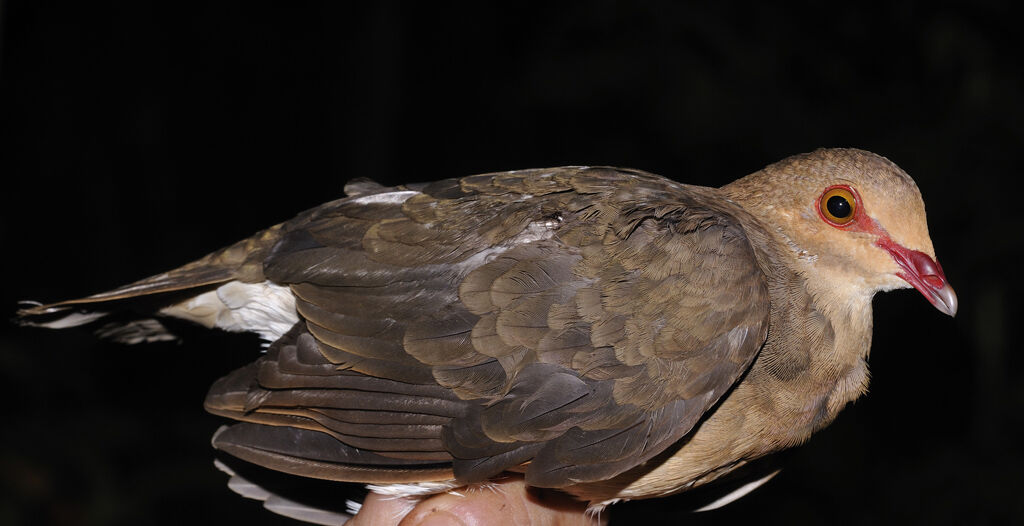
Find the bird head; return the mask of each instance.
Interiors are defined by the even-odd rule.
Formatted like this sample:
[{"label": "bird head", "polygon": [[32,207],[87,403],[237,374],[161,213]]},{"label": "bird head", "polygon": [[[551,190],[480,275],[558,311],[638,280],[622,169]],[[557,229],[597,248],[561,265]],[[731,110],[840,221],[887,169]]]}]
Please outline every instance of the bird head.
[{"label": "bird head", "polygon": [[810,153],[790,157],[724,187],[726,194],[756,216],[783,238],[804,272],[825,283],[829,289],[871,295],[878,291],[914,287],[941,312],[953,316],[957,309],[957,298],[937,261],[927,226],[924,202],[914,181],[894,163],[873,153],[854,149],[820,149]]}]

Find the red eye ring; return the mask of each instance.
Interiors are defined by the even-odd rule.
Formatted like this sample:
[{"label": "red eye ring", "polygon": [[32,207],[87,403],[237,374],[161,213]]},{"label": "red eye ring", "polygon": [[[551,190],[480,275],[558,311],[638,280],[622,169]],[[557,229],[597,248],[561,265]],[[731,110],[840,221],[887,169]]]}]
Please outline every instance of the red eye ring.
[{"label": "red eye ring", "polygon": [[850,187],[846,185],[834,185],[825,189],[819,198],[817,207],[819,215],[824,221],[835,227],[845,227],[853,223],[858,214],[860,203],[859,195]]}]

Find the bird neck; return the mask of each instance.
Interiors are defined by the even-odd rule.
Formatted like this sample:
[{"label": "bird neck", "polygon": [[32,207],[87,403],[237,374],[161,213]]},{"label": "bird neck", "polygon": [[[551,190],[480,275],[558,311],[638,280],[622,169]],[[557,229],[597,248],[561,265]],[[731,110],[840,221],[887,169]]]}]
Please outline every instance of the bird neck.
[{"label": "bird neck", "polygon": [[[794,272],[785,280],[777,281],[773,290],[772,323],[768,339],[750,374],[751,380],[763,388],[758,390],[768,396],[773,416],[771,422],[777,427],[773,434],[788,445],[802,443],[815,431],[830,424],[842,408],[866,392],[869,380],[867,361],[871,343],[872,321],[871,297],[859,293],[845,294],[802,272]],[[801,286],[793,287],[792,279],[803,281]]]},{"label": "bird neck", "polygon": [[804,258],[776,229],[748,228],[748,234],[759,248],[756,252],[766,276],[771,300],[771,322],[768,337],[746,380],[750,388],[739,394],[758,407],[763,418],[756,426],[768,429],[774,443],[768,447],[786,447],[803,442],[816,430],[828,425],[845,405],[864,393],[868,385],[867,357],[870,349],[872,325],[871,291],[867,292],[853,279],[839,279],[827,270],[824,275],[814,260]]}]

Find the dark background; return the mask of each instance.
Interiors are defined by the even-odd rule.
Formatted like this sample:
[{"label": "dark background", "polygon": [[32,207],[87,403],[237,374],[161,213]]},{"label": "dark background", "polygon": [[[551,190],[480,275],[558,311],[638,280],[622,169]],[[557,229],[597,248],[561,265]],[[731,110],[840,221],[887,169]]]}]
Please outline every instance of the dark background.
[{"label": "dark background", "polygon": [[[934,247],[962,302],[956,319],[943,316],[912,290],[876,298],[872,391],[791,457],[779,478],[741,502],[714,514],[688,515],[671,498],[613,507],[611,524],[679,522],[1002,524],[1024,521],[1022,358],[1010,335],[1020,316],[1022,210],[1018,175],[1024,143],[1020,19],[1000,2],[971,2],[971,8],[897,1],[868,7],[805,3],[786,8],[720,2],[713,7],[661,2],[549,3],[440,8],[432,2],[304,3],[68,2],[3,1],[0,6],[0,238],[3,266],[0,313],[9,318],[22,298],[49,301],[93,293],[177,266],[340,194],[344,180],[365,175],[386,183],[420,181],[489,171],[571,164],[607,164],[640,168],[691,183],[719,186],[789,155],[825,146],[858,146],[888,156],[915,177],[926,199]],[[0,334],[0,524],[176,524],[195,520],[255,524],[291,524],[225,489],[226,477],[212,468],[209,437],[221,422],[200,407],[209,383],[258,355],[256,339],[199,330],[186,331],[184,342],[132,347],[99,342],[84,330],[53,332],[1,324]]]}]

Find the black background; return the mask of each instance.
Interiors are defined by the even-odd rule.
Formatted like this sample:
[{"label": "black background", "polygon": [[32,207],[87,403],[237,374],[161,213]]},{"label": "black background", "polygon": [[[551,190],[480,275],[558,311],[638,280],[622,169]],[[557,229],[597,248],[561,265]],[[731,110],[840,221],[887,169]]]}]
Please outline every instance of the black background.
[{"label": "black background", "polygon": [[[0,3],[0,138],[2,289],[0,311],[9,318],[22,298],[49,301],[92,293],[174,267],[339,195],[345,180],[362,175],[393,184],[510,169],[571,164],[606,164],[639,168],[691,183],[718,186],[789,155],[825,146],[858,146],[888,156],[915,177],[927,202],[933,244],[961,303],[958,318],[945,318],[912,290],[876,298],[872,391],[794,455],[776,481],[722,512],[691,516],[666,499],[615,506],[611,524],[639,520],[684,522],[1002,524],[1024,521],[1021,355],[1010,334],[1020,315],[1021,270],[1019,161],[1024,145],[1024,111],[1019,18],[1000,2],[972,2],[971,7],[904,2],[865,5],[802,3],[785,8],[720,2],[713,7],[661,2],[524,3],[454,7],[397,3],[128,2],[117,4],[69,1]],[[258,355],[255,339],[199,330],[187,331],[185,342],[129,347],[96,341],[86,330],[53,332],[2,324],[0,339],[0,524],[178,524],[188,520],[290,524],[226,490],[224,476],[211,467],[210,435],[221,422],[200,408],[209,383]]]}]

